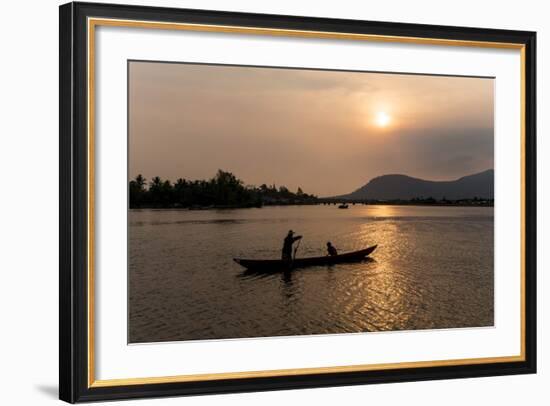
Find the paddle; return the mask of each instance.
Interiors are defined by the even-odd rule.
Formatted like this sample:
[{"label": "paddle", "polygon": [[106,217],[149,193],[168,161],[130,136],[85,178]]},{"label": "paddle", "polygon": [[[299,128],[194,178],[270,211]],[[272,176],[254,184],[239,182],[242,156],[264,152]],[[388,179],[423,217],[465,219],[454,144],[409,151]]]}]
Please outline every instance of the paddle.
[{"label": "paddle", "polygon": [[294,248],[293,259],[292,257],[291,267],[294,260],[295,260],[297,251],[300,245],[302,239],[299,239],[297,245],[296,243],[296,247]]}]

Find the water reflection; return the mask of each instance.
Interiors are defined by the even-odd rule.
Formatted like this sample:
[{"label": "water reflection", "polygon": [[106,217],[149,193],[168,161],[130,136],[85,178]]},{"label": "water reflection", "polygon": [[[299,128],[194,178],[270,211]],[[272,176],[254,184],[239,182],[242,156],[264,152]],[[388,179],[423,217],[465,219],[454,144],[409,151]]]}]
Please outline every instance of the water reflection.
[{"label": "water reflection", "polygon": [[[493,324],[493,208],[372,206],[356,205],[345,211],[324,206],[304,207],[280,207],[223,211],[131,211],[130,218],[129,320],[131,342],[139,342],[330,333],[430,328],[485,326]],[[312,267],[283,272],[268,273],[247,271],[231,260],[235,257],[267,259],[280,257],[282,239],[290,227],[304,236],[298,255],[302,257],[324,255],[326,241],[332,241],[341,253],[379,244],[372,258],[359,263]]]},{"label": "water reflection", "polygon": [[[281,279],[282,283],[281,286],[282,294],[286,302],[291,302],[292,299],[295,292],[295,288],[293,284],[293,271],[289,270],[286,270],[281,273]],[[287,307],[289,306],[284,306]]]}]

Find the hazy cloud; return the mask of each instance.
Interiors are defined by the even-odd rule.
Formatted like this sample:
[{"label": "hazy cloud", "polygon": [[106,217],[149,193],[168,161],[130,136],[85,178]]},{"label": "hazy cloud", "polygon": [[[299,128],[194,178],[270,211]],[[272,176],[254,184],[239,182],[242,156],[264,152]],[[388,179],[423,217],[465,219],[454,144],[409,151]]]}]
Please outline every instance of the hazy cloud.
[{"label": "hazy cloud", "polygon": [[[133,62],[130,66],[130,177],[142,173],[147,179],[157,175],[172,180],[182,177],[189,179],[210,178],[218,168],[232,171],[248,184],[274,183],[295,189],[300,185],[305,191],[323,195],[343,194],[356,189],[373,177],[388,173],[401,173],[432,179],[451,179],[493,167],[493,80],[489,79],[265,68]],[[386,129],[375,125],[376,114],[384,112],[392,119]]]}]

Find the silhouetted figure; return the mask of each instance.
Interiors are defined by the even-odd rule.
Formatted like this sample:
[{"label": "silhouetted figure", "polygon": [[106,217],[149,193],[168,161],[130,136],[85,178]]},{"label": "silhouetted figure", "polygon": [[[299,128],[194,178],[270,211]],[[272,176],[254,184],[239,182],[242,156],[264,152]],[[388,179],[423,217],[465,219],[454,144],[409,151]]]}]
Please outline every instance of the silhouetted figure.
[{"label": "silhouetted figure", "polygon": [[288,261],[292,260],[292,247],[294,243],[302,238],[302,236],[294,236],[294,232],[290,229],[289,231],[286,237],[285,236],[282,252],[282,260],[286,260]]},{"label": "silhouetted figure", "polygon": [[327,242],[327,251],[329,256],[334,256],[338,255],[338,253],[336,249],[332,244],[331,242]]}]

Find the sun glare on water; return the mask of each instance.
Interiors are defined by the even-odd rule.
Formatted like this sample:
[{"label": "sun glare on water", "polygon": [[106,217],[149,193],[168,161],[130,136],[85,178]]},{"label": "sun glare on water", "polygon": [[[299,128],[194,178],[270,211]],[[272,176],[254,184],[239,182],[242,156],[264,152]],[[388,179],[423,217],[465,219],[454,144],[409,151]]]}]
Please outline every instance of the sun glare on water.
[{"label": "sun glare on water", "polygon": [[387,113],[383,112],[378,112],[375,120],[377,126],[381,127],[385,127],[389,125],[391,121],[391,118]]}]

